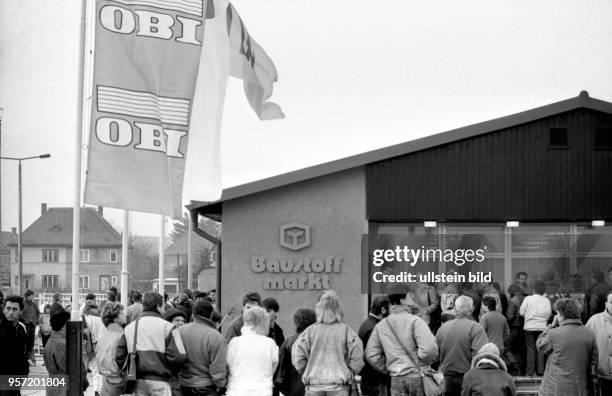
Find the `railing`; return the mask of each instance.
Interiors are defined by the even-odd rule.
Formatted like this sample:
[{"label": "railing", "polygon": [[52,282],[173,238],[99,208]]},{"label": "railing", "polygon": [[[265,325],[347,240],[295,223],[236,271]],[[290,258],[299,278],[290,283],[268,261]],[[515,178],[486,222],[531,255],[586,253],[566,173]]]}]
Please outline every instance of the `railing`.
[{"label": "railing", "polygon": [[[53,300],[53,295],[56,293],[40,293],[34,299],[37,303],[41,312],[46,304],[52,304]],[[60,293],[61,296],[60,301],[64,306],[68,303],[72,303],[72,297],[71,293]],[[106,295],[102,293],[96,293],[96,302],[99,306],[100,303],[106,299]],[[79,306],[83,304],[88,293],[79,293],[79,298],[78,302]]]}]

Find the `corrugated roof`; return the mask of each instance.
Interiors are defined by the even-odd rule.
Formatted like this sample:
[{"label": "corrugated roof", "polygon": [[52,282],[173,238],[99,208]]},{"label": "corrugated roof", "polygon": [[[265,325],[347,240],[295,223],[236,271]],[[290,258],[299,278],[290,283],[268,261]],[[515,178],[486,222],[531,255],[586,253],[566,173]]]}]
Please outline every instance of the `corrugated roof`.
[{"label": "corrugated roof", "polygon": [[218,214],[221,210],[220,203],[233,199],[291,184],[384,160],[488,133],[531,122],[558,114],[582,108],[590,109],[612,114],[612,103],[596,99],[590,98],[587,91],[583,91],[576,97],[568,99],[514,114],[410,141],[367,152],[260,180],[229,188],[223,190],[221,199],[214,202],[192,202],[188,209],[196,209],[205,214]]},{"label": "corrugated roof", "polygon": [[[23,246],[72,246],[73,214],[73,208],[49,208],[23,232]],[[90,208],[81,208],[80,223],[81,223],[80,242],[80,247],[121,247],[121,235],[100,214],[97,210]]]}]

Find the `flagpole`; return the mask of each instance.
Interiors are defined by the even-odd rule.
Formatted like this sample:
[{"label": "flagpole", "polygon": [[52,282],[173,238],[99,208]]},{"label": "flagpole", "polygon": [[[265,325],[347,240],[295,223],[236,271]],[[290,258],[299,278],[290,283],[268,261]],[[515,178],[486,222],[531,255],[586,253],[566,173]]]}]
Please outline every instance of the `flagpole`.
[{"label": "flagpole", "polygon": [[73,214],[72,266],[72,299],[71,320],[76,321],[80,320],[78,295],[79,285],[80,233],[81,184],[82,150],[83,118],[84,104],[84,90],[86,30],[87,1],[82,1],[81,5],[79,39],[79,51],[78,55],[79,59],[78,76],[76,133],[74,151],[75,156],[74,177]]},{"label": "flagpole", "polygon": [[161,214],[160,219],[160,228],[159,251],[159,262],[158,285],[158,293],[164,296],[165,282],[164,270],[165,264],[165,259],[164,255],[165,247],[165,216]]},{"label": "flagpole", "polygon": [[128,304],[128,296],[129,290],[128,286],[129,278],[128,255],[129,249],[129,210],[124,210],[123,217],[123,230],[122,239],[121,270],[121,304],[126,308]]},{"label": "flagpole", "polygon": [[192,245],[192,236],[193,228],[191,218],[191,213],[187,212],[188,227],[187,250],[187,288],[192,290],[193,286],[193,274]]}]

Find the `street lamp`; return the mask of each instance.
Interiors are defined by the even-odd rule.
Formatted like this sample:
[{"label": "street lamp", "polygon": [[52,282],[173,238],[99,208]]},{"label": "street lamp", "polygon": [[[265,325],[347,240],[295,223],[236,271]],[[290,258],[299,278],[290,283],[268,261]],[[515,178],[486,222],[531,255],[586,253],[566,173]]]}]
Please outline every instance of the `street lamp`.
[{"label": "street lamp", "polygon": [[25,157],[0,157],[0,159],[18,161],[18,280],[18,289],[17,294],[22,296],[23,292],[22,288],[23,284],[22,280],[23,272],[22,236],[22,167],[21,163],[26,160],[39,158],[42,159],[51,157],[50,153],[41,155]]}]

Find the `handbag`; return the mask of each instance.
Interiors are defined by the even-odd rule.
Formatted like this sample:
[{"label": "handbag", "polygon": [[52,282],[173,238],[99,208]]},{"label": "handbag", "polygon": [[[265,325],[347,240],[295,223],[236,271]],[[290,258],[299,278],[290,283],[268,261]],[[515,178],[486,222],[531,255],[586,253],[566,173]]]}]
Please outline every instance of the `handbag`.
[{"label": "handbag", "polygon": [[124,373],[123,378],[123,394],[132,394],[134,390],[137,380],[137,372],[138,356],[136,352],[137,333],[139,320],[137,319],[135,323],[134,335],[132,352],[129,353],[123,368]]},{"label": "handbag", "polygon": [[357,384],[355,380],[354,374],[350,368],[349,360],[348,337],[348,326],[346,327],[345,336],[345,344],[347,353],[346,354],[346,363],[350,373],[349,386],[349,392],[348,396],[360,396],[360,393]]},{"label": "handbag", "polygon": [[[407,353],[408,357],[419,371],[422,380],[424,392],[426,396],[439,396],[443,394],[444,390],[444,375],[436,370],[431,369],[423,370],[417,363],[419,359],[415,357],[413,352],[404,346],[394,329],[390,324],[387,324],[402,347]],[[414,321],[411,327],[411,334],[414,339]]]}]

